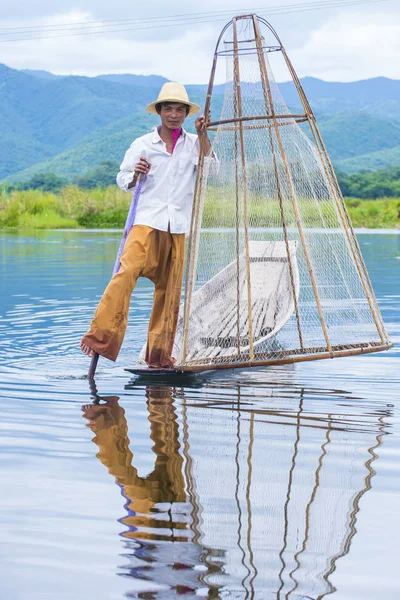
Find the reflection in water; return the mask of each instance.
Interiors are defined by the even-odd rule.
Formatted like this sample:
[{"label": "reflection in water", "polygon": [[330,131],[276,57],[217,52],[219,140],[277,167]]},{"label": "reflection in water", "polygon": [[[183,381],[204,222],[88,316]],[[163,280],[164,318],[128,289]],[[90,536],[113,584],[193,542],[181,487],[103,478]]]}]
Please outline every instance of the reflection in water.
[{"label": "reflection in water", "polygon": [[[119,521],[128,528],[120,534],[127,540],[126,548],[132,550],[132,554],[123,554],[131,562],[126,569],[131,577],[153,581],[156,585],[157,598],[163,597],[163,587],[167,586],[165,598],[171,598],[172,589],[177,595],[190,593],[205,587],[202,581],[204,572],[219,570],[214,566],[209,569],[204,565],[206,558],[213,556],[218,557],[221,553],[199,546],[195,515],[198,511],[195,497],[190,489],[186,489],[184,474],[184,459],[180,452],[179,431],[171,387],[147,387],[146,394],[151,439],[154,443],[152,450],[155,455],[154,469],[145,477],[141,477],[133,464],[134,456],[131,450],[125,411],[118,403],[119,398],[115,396],[100,397],[92,383],[93,404],[82,407],[89,426],[95,434],[93,441],[100,448],[97,456],[115,479],[126,501],[124,507],[128,514]],[[210,586],[208,598],[218,597],[217,586]],[[191,480],[189,458],[185,466],[186,480]]]},{"label": "reflection in water", "polygon": [[350,402],[346,413],[347,394],[335,391],[331,394],[341,401],[341,414],[307,412],[304,389],[298,388],[286,397],[280,386],[277,398],[274,386],[226,382],[206,387],[198,398],[189,388],[147,386],[145,390],[155,462],[152,473],[141,478],[133,464],[134,456],[129,448],[128,429],[124,410],[118,403],[118,398],[94,396],[95,404],[84,407],[84,414],[95,434],[93,441],[99,446],[98,457],[121,488],[127,513],[120,521],[128,528],[122,534],[130,551],[127,573],[132,577],[153,582],[152,592],[143,592],[145,598],[173,598],[172,594],[200,595],[211,598],[320,599],[336,591],[330,580],[338,560],[349,552],[363,494],[370,488],[378,449],[386,432],[384,420],[388,413],[371,405],[361,414],[356,414]]}]

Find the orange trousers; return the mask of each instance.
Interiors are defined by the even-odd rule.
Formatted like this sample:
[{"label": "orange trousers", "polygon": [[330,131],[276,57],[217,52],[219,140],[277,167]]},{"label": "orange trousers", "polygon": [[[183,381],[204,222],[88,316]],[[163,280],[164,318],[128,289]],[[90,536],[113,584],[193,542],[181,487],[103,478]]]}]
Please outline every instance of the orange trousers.
[{"label": "orange trousers", "polygon": [[131,294],[140,276],[150,279],[155,285],[153,304],[149,325],[145,360],[150,367],[169,367],[173,365],[172,351],[176,329],[179,309],[184,266],[185,234],[173,234],[142,225],[134,225],[129,233],[121,258],[119,271],[112,278],[101,299],[88,332],[83,336],[82,341],[98,354],[113,361],[117,359],[124,337],[127,325]]}]

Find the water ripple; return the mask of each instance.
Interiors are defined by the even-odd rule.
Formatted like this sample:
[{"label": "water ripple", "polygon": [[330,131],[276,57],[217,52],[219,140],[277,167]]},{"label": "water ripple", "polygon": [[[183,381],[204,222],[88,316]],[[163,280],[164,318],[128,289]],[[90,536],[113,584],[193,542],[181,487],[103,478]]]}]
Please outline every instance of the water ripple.
[{"label": "water ripple", "polygon": [[[173,380],[130,378],[125,371],[144,342],[153,290],[143,281],[133,296],[131,323],[118,364],[100,361],[95,385],[89,386],[86,376],[89,361],[77,347],[109,274],[119,235],[82,232],[55,232],[7,239],[10,260],[0,264],[4,287],[0,324],[0,438],[2,495],[0,503],[3,552],[0,589],[4,598],[49,598],[158,598],[315,599],[331,595],[339,599],[396,599],[398,594],[397,551],[400,447],[399,362],[400,322],[398,300],[397,241],[388,234],[376,244],[369,233],[366,260],[395,347],[383,354],[276,367],[211,373]],[[383,281],[379,279],[382,260],[396,264]]]}]

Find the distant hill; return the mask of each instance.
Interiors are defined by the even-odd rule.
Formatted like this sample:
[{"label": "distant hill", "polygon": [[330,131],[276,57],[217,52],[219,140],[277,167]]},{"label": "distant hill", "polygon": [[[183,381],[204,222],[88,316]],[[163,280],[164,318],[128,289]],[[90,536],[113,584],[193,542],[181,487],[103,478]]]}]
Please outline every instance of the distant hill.
[{"label": "distant hill", "polygon": [[[167,80],[160,75],[106,74],[95,77],[58,76],[45,71],[25,70],[19,71],[0,64],[0,125],[2,134],[0,148],[0,179],[22,180],[42,171],[50,171],[67,176],[82,174],[102,161],[109,159],[120,161],[124,151],[134,138],[148,130],[158,120],[145,112],[146,105],[157,97],[161,85]],[[311,77],[305,77],[302,82],[311,104],[317,115],[323,136],[333,161],[344,170],[381,167],[399,164],[400,128],[400,81],[380,78],[348,83],[325,82]],[[292,82],[278,85],[287,104],[293,108],[300,108],[297,93]],[[206,90],[206,85],[188,85],[188,91],[194,101],[203,106]],[[217,85],[215,89],[213,116],[218,114],[222,104],[224,85]]]},{"label": "distant hill", "polygon": [[100,79],[122,84],[127,85],[142,86],[149,87],[160,87],[169,80],[161,76],[155,75],[145,75],[123,74],[110,74],[108,75],[100,75],[94,78],[96,79]]},{"label": "distant hill", "polygon": [[[400,81],[382,77],[373,78],[359,81],[342,83],[338,82],[327,82],[311,77],[306,77],[300,80],[314,112],[319,113],[348,112],[364,112],[373,115],[400,120]],[[286,82],[278,85],[287,104],[296,107],[300,106],[296,90],[292,82]]]},{"label": "distant hill", "polygon": [[154,98],[155,88],[130,86],[96,78],[78,77],[73,76],[50,79],[28,75],[0,64],[0,126],[2,134],[2,142],[0,146],[0,179],[57,154],[80,143],[86,136],[114,121],[133,114]]},{"label": "distant hill", "polygon": [[346,173],[354,173],[365,170],[375,171],[386,168],[389,165],[400,166],[400,145],[389,149],[360,155],[355,157],[336,161],[334,166]]},{"label": "distant hill", "polygon": [[[157,75],[146,75],[124,74],[106,74],[93,77],[92,79],[99,79],[127,85],[152,86],[154,87],[161,86],[169,80],[164,77]],[[22,69],[20,72],[46,80],[51,80],[68,77],[64,75],[57,75],[45,70]]]},{"label": "distant hill", "polygon": [[[400,80],[395,80],[384,77],[379,77],[352,82],[328,82],[312,77],[303,77],[301,82],[313,109],[316,113],[351,112],[365,112],[369,114],[392,118],[400,121]],[[100,79],[126,85],[153,87],[159,87],[169,80],[158,75],[106,74],[88,79]],[[294,85],[292,81],[279,83],[279,88],[286,103],[293,108],[300,108],[301,105]],[[51,79],[63,77],[41,70],[23,70],[22,72],[42,78]],[[205,96],[207,85],[188,85],[187,87],[201,96]],[[214,87],[214,91],[221,94],[224,92],[224,85],[219,84]]]},{"label": "distant hill", "polygon": [[[319,120],[320,129],[329,153],[335,164],[346,173],[360,170],[370,165],[372,169],[381,168],[389,164],[400,164],[399,150],[400,146],[400,124],[366,116],[361,113],[345,113],[341,115],[324,115]],[[38,163],[7,178],[9,182],[25,181],[38,172],[51,172],[63,177],[70,178],[83,173],[82,163],[86,170],[95,167],[103,161],[108,159],[121,162],[125,151],[135,138],[149,131],[158,121],[157,117],[141,112],[112,123],[88,136],[78,145],[42,162]],[[194,131],[194,117],[186,122],[185,127],[190,131]],[[360,154],[365,147],[370,148],[372,152],[366,155]],[[382,146],[387,150],[379,150]]]},{"label": "distant hill", "polygon": [[365,154],[367,148],[369,153],[390,149],[400,145],[400,122],[376,117],[360,112],[344,112],[318,116],[318,124],[332,161],[337,161],[358,156]]},{"label": "distant hill", "polygon": [[50,72],[43,70],[22,69],[20,72],[33,76],[48,80],[52,80],[65,76],[57,75],[56,75]]}]

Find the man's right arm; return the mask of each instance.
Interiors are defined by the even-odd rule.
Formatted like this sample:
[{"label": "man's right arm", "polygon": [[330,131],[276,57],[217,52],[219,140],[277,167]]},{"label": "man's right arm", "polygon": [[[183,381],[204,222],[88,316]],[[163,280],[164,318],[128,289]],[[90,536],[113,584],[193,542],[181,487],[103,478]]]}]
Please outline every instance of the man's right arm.
[{"label": "man's right arm", "polygon": [[147,175],[151,167],[150,163],[146,159],[143,155],[145,154],[144,149],[134,142],[125,154],[123,161],[121,164],[119,172],[116,179],[118,186],[125,191],[129,191],[135,187],[140,174]]},{"label": "man's right arm", "polygon": [[135,166],[138,161],[140,157],[140,145],[135,140],[126,152],[123,160],[120,166],[120,170],[116,178],[116,182],[119,188],[127,192],[131,190],[136,183],[137,177],[135,173]]}]

